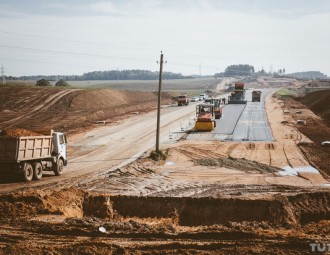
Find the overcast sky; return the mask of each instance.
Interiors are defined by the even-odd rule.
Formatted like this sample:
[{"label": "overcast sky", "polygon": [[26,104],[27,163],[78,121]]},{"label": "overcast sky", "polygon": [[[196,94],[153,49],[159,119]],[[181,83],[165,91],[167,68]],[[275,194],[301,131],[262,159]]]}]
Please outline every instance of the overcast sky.
[{"label": "overcast sky", "polygon": [[251,64],[259,71],[262,67],[267,71],[285,68],[288,73],[300,71],[320,71],[330,76],[330,0],[172,0],[0,0],[0,62],[4,67],[7,75],[15,76],[45,74],[80,74],[91,71],[103,70],[142,69],[155,71],[159,69],[157,62],[161,49],[167,62],[163,70],[182,73],[186,75],[199,73],[210,74],[223,71],[230,64]]}]

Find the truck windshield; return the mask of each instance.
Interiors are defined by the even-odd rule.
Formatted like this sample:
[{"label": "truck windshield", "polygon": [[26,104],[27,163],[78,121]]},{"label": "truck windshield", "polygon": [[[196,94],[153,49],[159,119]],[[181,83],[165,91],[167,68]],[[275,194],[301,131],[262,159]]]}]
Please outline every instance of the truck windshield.
[{"label": "truck windshield", "polygon": [[65,136],[64,135],[60,135],[59,138],[60,144],[64,144],[65,142]]}]

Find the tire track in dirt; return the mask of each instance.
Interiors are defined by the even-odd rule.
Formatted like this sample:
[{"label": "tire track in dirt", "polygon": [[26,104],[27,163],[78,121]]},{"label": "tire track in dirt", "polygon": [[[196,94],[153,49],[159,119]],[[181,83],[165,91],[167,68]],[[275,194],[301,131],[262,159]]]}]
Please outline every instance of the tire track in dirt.
[{"label": "tire track in dirt", "polygon": [[[129,144],[121,144],[121,147],[112,148],[112,144],[109,144],[110,151],[103,147],[99,150],[95,150],[88,154],[73,159],[78,165],[71,171],[69,171],[62,175],[57,177],[44,178],[37,182],[27,183],[5,184],[1,185],[0,189],[0,193],[9,193],[15,190],[18,191],[35,188],[41,189],[60,188],[68,188],[76,186],[79,187],[83,185],[86,186],[90,182],[99,181],[101,176],[119,167],[122,167],[134,161],[150,148],[154,146],[154,132],[155,126],[153,121],[150,121],[150,115],[142,116],[137,125],[141,124],[141,122],[145,125],[144,132],[140,134],[137,132],[130,133],[131,139]],[[191,116],[190,110],[186,108],[175,110],[176,114],[172,114],[170,118],[163,118],[161,125],[162,133],[161,131],[161,136],[167,136],[168,132],[165,130],[183,119]],[[85,158],[90,158],[91,163],[87,165],[81,164],[81,168],[78,167],[79,161]],[[123,129],[134,129],[132,125],[128,126],[129,127],[124,126]],[[97,160],[100,156],[103,155],[102,162]],[[149,118],[146,122],[145,118]],[[126,158],[123,160],[119,159]]]},{"label": "tire track in dirt", "polygon": [[3,122],[2,125],[5,124],[10,124],[6,127],[10,127],[14,125],[15,124],[16,125],[21,123],[32,117],[40,112],[45,110],[49,108],[68,94],[69,94],[76,90],[63,90],[55,94],[49,96],[44,100],[43,104],[39,104],[28,112],[27,115],[22,115],[16,118],[6,121]]},{"label": "tire track in dirt", "polygon": [[237,143],[233,143],[235,144],[231,144],[228,148],[226,152],[227,155],[230,156],[231,156],[231,154],[236,148],[239,144]]}]

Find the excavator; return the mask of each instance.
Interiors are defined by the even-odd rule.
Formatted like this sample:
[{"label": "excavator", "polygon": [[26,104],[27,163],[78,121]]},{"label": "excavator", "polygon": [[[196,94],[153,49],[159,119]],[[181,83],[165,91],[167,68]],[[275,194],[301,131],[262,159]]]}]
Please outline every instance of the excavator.
[{"label": "excavator", "polygon": [[214,105],[212,104],[200,104],[196,106],[196,117],[197,119],[195,125],[195,130],[198,131],[212,131],[216,126],[215,116],[214,109]]}]

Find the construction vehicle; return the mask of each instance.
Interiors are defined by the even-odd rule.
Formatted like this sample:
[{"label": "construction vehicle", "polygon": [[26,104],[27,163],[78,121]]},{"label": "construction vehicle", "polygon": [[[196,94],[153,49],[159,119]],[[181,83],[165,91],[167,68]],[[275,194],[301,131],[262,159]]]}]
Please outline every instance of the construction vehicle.
[{"label": "construction vehicle", "polygon": [[261,91],[253,91],[252,94],[252,102],[260,102],[261,98]]},{"label": "construction vehicle", "polygon": [[220,119],[222,116],[222,108],[220,107],[221,101],[221,99],[211,99],[211,102],[210,103],[214,105],[215,120],[216,119]]},{"label": "construction vehicle", "polygon": [[235,83],[234,90],[228,98],[228,104],[246,104],[245,95],[244,83],[240,82],[236,82],[238,83]]},{"label": "construction vehicle", "polygon": [[216,126],[215,116],[214,109],[214,105],[210,104],[200,104],[196,106],[196,117],[195,130],[198,131],[212,131]]},{"label": "construction vehicle", "polygon": [[57,175],[61,175],[64,167],[67,165],[67,140],[65,134],[60,132],[54,132],[51,130],[48,135],[32,136],[2,137],[0,137],[0,173],[18,174],[22,177],[24,181],[40,180],[43,175],[43,171],[53,171]]},{"label": "construction vehicle", "polygon": [[189,100],[187,96],[188,95],[179,95],[177,100],[178,102],[178,106],[187,105],[189,104]]}]

